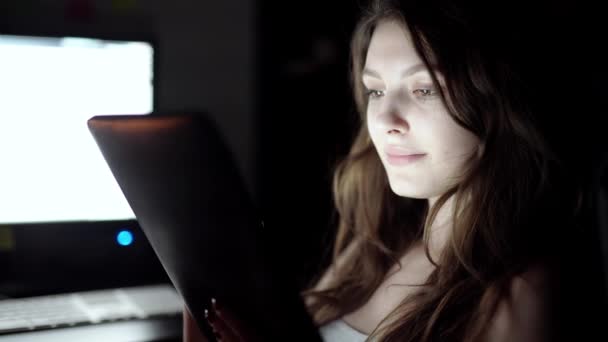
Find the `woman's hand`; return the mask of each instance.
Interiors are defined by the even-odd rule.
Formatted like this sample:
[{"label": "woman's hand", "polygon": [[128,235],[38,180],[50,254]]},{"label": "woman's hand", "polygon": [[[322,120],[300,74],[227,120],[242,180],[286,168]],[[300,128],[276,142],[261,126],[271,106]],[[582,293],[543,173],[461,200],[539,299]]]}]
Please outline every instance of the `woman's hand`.
[{"label": "woman's hand", "polygon": [[[219,306],[216,300],[212,298],[211,303],[211,308],[205,310],[205,317],[215,336],[217,341],[226,342],[253,342],[257,341],[250,329],[249,329],[227,309]],[[184,318],[184,342],[210,342],[202,333],[198,326],[187,309],[186,307],[183,314]]]},{"label": "woman's hand", "polygon": [[209,342],[207,338],[203,335],[200,329],[187,308],[184,306],[183,313],[183,342]]}]

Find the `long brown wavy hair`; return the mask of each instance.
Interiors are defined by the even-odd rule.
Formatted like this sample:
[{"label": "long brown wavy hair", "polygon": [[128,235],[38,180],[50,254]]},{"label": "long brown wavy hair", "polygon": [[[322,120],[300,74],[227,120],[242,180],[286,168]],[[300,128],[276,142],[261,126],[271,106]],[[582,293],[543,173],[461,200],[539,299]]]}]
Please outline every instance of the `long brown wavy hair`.
[{"label": "long brown wavy hair", "polygon": [[[334,265],[337,258],[353,241],[357,241],[357,251],[344,261],[326,289],[305,291],[310,312],[319,325],[341,317],[365,304],[384,279],[388,271],[413,244],[422,241],[429,259],[428,231],[441,207],[453,196],[455,205],[451,237],[439,259],[432,261],[436,267],[420,290],[404,299],[370,336],[375,341],[475,341],[481,337],[501,298],[508,294],[510,282],[534,264],[549,265],[569,224],[573,222],[577,199],[574,192],[568,192],[560,167],[560,161],[541,133],[538,122],[541,98],[526,74],[528,66],[521,62],[527,59],[508,49],[522,43],[516,33],[499,30],[500,23],[491,23],[479,6],[465,6],[463,1],[426,0],[392,1],[374,1],[356,27],[351,43],[352,83],[356,105],[361,117],[360,129],[348,155],[336,168],[333,185],[334,198],[339,220],[333,251]],[[365,119],[367,99],[361,77],[370,40],[377,24],[384,19],[398,22],[409,30],[417,53],[430,71],[436,69],[445,78],[445,89],[438,86],[444,103],[454,121],[477,136],[480,141],[480,154],[468,167],[462,181],[442,195],[431,209],[426,200],[399,197],[391,191],[385,171],[370,139]],[[434,84],[440,84],[433,73]]]}]

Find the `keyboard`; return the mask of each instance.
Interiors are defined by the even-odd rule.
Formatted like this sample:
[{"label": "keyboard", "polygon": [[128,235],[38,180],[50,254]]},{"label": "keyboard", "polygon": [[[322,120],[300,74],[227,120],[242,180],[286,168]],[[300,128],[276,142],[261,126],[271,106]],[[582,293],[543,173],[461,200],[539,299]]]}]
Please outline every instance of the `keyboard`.
[{"label": "keyboard", "polygon": [[181,315],[184,303],[171,285],[153,285],[146,286],[111,289],[15,299],[0,300],[0,334],[83,325],[95,324],[114,321],[136,319],[143,319],[164,316],[172,316]]}]

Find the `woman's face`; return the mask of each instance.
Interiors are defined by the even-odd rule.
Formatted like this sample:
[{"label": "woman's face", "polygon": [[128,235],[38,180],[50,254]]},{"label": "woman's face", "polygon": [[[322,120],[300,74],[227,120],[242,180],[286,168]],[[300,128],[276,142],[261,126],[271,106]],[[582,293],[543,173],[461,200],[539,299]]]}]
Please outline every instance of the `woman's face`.
[{"label": "woman's face", "polygon": [[[479,142],[477,137],[457,124],[448,113],[427,69],[415,50],[408,31],[403,25],[392,21],[384,21],[379,23],[373,34],[367,55],[362,80],[367,90],[368,97],[367,122],[370,136],[384,166],[392,189],[396,194],[404,197],[433,199],[441,195],[458,182],[467,161],[477,150]],[[442,84],[441,75],[437,75]]]}]

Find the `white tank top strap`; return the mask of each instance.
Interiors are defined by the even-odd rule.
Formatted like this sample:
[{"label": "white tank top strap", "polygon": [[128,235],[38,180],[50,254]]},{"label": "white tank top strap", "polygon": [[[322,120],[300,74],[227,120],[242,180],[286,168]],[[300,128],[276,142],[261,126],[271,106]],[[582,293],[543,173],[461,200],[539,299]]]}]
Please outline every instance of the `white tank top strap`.
[{"label": "white tank top strap", "polygon": [[367,340],[368,336],[362,333],[348,325],[345,321],[341,319],[337,319],[322,326],[319,330],[324,342],[363,342]]}]

